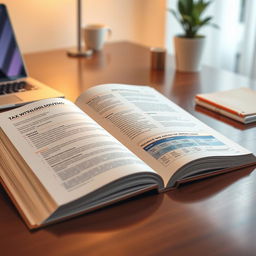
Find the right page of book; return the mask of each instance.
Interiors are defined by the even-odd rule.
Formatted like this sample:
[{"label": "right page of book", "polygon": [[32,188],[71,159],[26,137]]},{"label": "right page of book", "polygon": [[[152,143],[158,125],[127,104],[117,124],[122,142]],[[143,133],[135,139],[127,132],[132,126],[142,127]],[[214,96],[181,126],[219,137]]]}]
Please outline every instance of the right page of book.
[{"label": "right page of book", "polygon": [[77,99],[76,103],[81,109],[87,113],[103,127],[161,175],[166,185],[171,177],[179,168],[192,161],[203,157],[220,156],[224,156],[250,154],[250,152],[225,137],[204,124],[200,121],[153,89],[147,86],[136,86],[116,84],[107,84],[93,87],[85,92]]}]

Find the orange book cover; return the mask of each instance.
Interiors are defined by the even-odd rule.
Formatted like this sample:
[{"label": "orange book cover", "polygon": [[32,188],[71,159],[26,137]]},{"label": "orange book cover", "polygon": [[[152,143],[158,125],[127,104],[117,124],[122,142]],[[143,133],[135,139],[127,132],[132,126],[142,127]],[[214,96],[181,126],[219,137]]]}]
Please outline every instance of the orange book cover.
[{"label": "orange book cover", "polygon": [[212,105],[216,107],[224,110],[236,115],[243,117],[250,115],[255,115],[256,113],[256,91],[253,90],[249,88],[238,88],[240,89],[235,89],[226,91],[214,92],[215,93],[200,94],[196,95],[196,99]]}]

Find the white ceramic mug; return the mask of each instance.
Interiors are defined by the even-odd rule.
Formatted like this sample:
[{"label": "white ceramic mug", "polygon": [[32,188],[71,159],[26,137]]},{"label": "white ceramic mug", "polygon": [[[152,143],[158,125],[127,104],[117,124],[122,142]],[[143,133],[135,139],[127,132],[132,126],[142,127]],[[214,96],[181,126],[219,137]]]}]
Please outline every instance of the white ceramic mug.
[{"label": "white ceramic mug", "polygon": [[111,29],[106,26],[107,25],[99,24],[89,24],[91,25],[87,25],[84,29],[84,38],[85,44],[87,49],[91,49],[97,51],[98,51],[102,50],[105,41],[107,37],[111,35]]}]

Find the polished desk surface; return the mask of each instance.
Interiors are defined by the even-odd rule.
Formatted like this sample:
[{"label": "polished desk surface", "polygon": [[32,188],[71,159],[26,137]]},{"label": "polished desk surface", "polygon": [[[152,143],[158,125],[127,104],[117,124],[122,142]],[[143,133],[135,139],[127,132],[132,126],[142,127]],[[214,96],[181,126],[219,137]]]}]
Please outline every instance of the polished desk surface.
[{"label": "polished desk surface", "polygon": [[[28,230],[1,186],[0,189],[0,255],[194,255],[256,255],[256,172],[252,168],[227,174],[182,186],[178,189],[163,194],[149,193],[79,217],[32,232]],[[250,150],[256,153],[256,129],[253,125],[245,126],[231,120],[201,109],[195,108],[193,100],[194,94],[247,86],[256,89],[255,83],[245,78],[228,72],[205,67],[198,73],[187,73],[175,72],[172,58],[168,57],[165,71],[151,71],[150,66],[149,48],[126,42],[119,42],[106,45],[104,51],[89,58],[68,58],[64,49],[25,55],[25,59],[31,76],[40,80],[62,92],[72,101],[84,90],[96,84],[110,83],[146,84],[154,87],[166,96],[209,125]]]}]

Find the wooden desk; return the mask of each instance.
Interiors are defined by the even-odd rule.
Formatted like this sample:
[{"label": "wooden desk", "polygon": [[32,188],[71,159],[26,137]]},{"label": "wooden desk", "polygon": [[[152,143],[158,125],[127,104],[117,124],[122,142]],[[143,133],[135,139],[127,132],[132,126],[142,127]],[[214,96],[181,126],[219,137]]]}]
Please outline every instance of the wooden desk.
[{"label": "wooden desk", "polygon": [[[2,188],[0,186],[0,255],[128,255],[256,255],[256,172],[251,169],[247,169],[216,177],[184,186],[177,190],[159,195],[149,193],[95,212],[33,232],[29,231],[19,216],[16,210]],[[148,84],[156,88],[169,98],[217,130],[256,153],[256,128],[251,126],[244,126],[230,120],[211,113],[202,113],[203,109],[195,110],[193,100],[196,93],[207,92],[244,86],[250,86],[256,90],[255,83],[244,78],[227,72],[206,67],[199,73],[183,73],[175,72],[172,65],[173,59],[168,57],[168,65],[165,71],[150,71],[150,58],[148,48],[129,43],[113,43],[106,46],[103,52],[87,59],[67,58],[65,49],[25,55],[28,68],[32,76],[63,92],[69,99],[74,100],[85,89],[97,84],[108,83]]]}]

